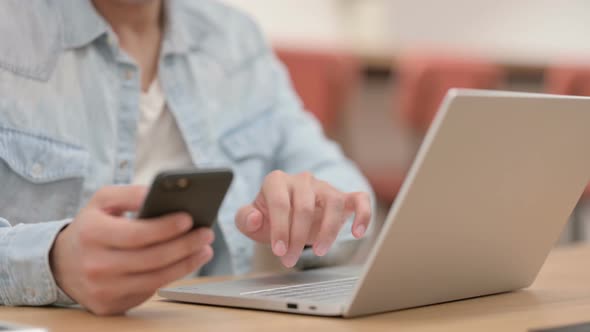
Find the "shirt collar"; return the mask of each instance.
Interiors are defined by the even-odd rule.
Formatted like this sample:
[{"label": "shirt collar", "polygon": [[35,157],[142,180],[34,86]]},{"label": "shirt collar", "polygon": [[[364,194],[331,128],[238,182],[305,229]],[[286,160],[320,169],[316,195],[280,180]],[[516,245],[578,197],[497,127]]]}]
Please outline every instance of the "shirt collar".
[{"label": "shirt collar", "polygon": [[166,20],[167,24],[165,36],[163,44],[163,54],[172,53],[182,54],[191,52],[203,47],[205,39],[210,36],[214,29],[215,24],[213,24],[208,16],[198,10],[200,6],[193,3],[187,4],[181,0],[164,0],[166,7]]},{"label": "shirt collar", "polygon": [[62,36],[63,47],[67,49],[83,47],[91,43],[96,39],[107,32],[109,28],[105,20],[98,14],[90,0],[59,0],[55,2],[61,15],[62,23]]},{"label": "shirt collar", "polygon": [[[63,37],[63,47],[67,49],[83,47],[91,43],[101,36],[112,32],[108,24],[104,19],[96,10],[90,0],[60,0],[55,1],[61,14],[62,19]],[[169,0],[165,1],[166,9],[166,21],[165,34],[163,44],[163,53],[176,53],[180,54],[187,53],[198,48],[199,42],[208,34],[209,30],[206,20],[195,17],[189,17],[189,14],[179,1]]]}]

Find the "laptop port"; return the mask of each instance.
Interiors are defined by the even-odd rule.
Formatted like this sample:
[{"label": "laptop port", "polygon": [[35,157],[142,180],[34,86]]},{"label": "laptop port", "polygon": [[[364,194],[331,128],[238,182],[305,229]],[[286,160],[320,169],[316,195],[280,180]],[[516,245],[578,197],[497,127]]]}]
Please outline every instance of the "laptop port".
[{"label": "laptop port", "polygon": [[289,309],[293,309],[297,310],[298,308],[298,304],[292,303],[287,303],[287,308]]}]

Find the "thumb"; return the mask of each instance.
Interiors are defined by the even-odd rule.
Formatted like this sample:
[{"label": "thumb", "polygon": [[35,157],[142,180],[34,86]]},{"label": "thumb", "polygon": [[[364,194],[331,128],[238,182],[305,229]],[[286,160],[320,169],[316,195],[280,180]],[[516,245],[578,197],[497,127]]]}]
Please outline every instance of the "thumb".
[{"label": "thumb", "polygon": [[267,222],[265,220],[263,213],[252,204],[244,206],[236,213],[235,223],[240,232],[257,242],[264,243],[270,242],[270,229]]},{"label": "thumb", "polygon": [[95,193],[91,199],[90,204],[112,215],[120,215],[124,212],[129,211],[134,212],[140,210],[148,190],[146,186],[134,186],[130,185],[124,186],[115,186],[110,186],[104,187]]}]

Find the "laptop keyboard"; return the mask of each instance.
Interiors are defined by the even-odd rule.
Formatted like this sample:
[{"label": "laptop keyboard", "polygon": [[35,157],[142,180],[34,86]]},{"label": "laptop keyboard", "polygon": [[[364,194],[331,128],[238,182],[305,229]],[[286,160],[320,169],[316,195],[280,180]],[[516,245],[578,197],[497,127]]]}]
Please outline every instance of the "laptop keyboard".
[{"label": "laptop keyboard", "polygon": [[341,298],[345,298],[351,295],[358,277],[353,277],[351,278],[347,278],[328,281],[288,286],[256,291],[246,292],[239,294],[243,296],[268,297],[288,299],[310,300],[317,301],[331,301]]}]

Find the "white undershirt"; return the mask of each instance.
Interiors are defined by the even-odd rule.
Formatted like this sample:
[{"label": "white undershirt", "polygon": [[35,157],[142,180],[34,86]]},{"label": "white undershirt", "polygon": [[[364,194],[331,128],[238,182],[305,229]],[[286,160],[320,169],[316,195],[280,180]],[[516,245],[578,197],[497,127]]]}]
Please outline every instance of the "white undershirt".
[{"label": "white undershirt", "polygon": [[136,139],[136,156],[134,168],[135,173],[133,181],[134,184],[149,185],[153,179],[160,171],[191,167],[193,163],[186,145],[182,137],[175,118],[166,105],[165,99],[157,78],[151,85],[147,92],[142,92],[140,98],[140,111]]}]

